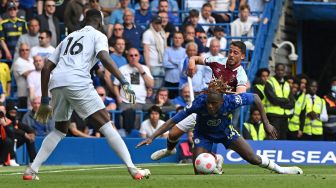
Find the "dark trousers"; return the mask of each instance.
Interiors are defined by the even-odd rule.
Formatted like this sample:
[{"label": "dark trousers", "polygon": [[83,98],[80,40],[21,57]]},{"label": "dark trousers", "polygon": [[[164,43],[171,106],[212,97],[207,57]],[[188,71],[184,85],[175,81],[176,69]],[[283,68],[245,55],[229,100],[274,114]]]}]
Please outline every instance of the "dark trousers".
[{"label": "dark trousers", "polygon": [[0,140],[0,164],[4,164],[7,160],[8,156],[8,154],[13,146],[13,143],[11,139],[7,137],[6,137],[3,141],[1,137]]},{"label": "dark trousers", "polygon": [[274,116],[267,116],[269,120],[270,124],[274,126],[278,132],[278,140],[285,140],[287,139],[288,127],[288,117],[286,116],[282,117]]},{"label": "dark trousers", "polygon": [[17,141],[17,148],[18,148],[24,144],[26,144],[27,149],[30,161],[32,163],[35,158],[37,154],[35,146],[35,142],[31,142],[22,135],[21,137],[21,135],[16,137]]},{"label": "dark trousers", "polygon": [[313,135],[303,134],[303,140],[316,141],[323,141],[323,135]]},{"label": "dark trousers", "polygon": [[289,140],[300,140],[302,139],[297,137],[298,133],[298,131],[288,131],[287,138]]}]

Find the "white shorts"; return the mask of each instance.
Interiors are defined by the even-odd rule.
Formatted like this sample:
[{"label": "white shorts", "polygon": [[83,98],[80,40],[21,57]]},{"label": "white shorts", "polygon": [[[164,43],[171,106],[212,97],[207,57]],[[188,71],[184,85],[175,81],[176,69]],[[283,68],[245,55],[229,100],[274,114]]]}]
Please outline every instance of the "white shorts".
[{"label": "white shorts", "polygon": [[87,87],[63,87],[55,88],[51,90],[52,97],[53,115],[56,122],[63,121],[68,121],[71,117],[73,110],[75,110],[80,117],[84,119],[97,111],[106,108],[102,100],[94,88],[92,84]]},{"label": "white shorts", "polygon": [[190,115],[181,121],[176,125],[178,128],[184,132],[187,132],[193,130],[195,126],[196,122],[196,113],[194,113]]}]

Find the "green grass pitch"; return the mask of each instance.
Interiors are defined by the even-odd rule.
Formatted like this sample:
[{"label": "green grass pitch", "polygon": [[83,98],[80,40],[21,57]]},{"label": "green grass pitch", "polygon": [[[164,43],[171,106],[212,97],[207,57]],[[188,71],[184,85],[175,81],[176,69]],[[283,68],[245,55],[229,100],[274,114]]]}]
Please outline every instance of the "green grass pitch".
[{"label": "green grass pitch", "polygon": [[292,188],[332,188],[336,186],[336,166],[301,166],[304,172],[304,175],[282,175],[271,173],[267,170],[251,165],[224,165],[224,175],[200,175],[194,176],[193,169],[191,164],[184,165],[172,164],[144,164],[139,167],[150,169],[152,174],[151,178],[138,181],[131,179],[125,167],[113,165],[77,166],[43,166],[40,170],[40,181],[22,181],[22,173],[25,167],[0,167],[0,188],[38,187],[49,188],[53,187],[58,188],[64,188],[69,187],[78,188],[91,187],[95,188],[112,187],[120,187],[169,188],[185,188],[189,187],[196,188],[212,188],[217,187],[226,188],[224,187],[233,188],[241,187],[248,188]]}]

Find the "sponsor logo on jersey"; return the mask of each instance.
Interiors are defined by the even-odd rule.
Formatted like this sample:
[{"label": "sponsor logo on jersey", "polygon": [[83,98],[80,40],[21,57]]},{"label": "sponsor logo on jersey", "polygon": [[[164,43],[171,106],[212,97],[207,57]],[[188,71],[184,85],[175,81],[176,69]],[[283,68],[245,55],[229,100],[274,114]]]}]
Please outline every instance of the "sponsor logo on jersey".
[{"label": "sponsor logo on jersey", "polygon": [[208,126],[216,126],[220,125],[221,121],[221,119],[216,119],[212,120],[208,120],[207,123]]}]

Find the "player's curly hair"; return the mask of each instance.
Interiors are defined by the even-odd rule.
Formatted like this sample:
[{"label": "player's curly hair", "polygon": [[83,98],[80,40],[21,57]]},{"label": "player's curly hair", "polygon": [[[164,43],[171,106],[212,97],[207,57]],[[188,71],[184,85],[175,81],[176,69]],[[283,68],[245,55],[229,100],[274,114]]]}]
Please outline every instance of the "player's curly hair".
[{"label": "player's curly hair", "polygon": [[227,91],[230,90],[230,86],[229,86],[220,79],[212,79],[209,84],[208,87],[208,92],[210,93],[223,94]]}]

